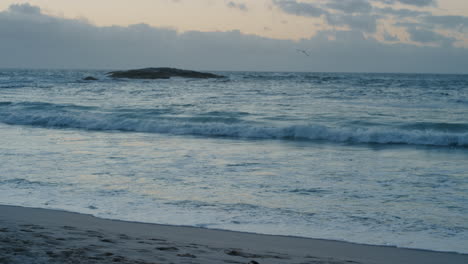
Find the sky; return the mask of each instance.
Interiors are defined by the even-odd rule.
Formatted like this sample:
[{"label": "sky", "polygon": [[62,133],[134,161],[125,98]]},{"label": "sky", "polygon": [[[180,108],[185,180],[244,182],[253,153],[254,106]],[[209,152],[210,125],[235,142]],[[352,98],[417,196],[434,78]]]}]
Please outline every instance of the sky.
[{"label": "sky", "polygon": [[376,72],[464,73],[468,73],[468,1],[459,0],[243,0],[30,0],[0,0],[0,68],[73,68],[118,69],[153,66],[164,66],[206,70]]}]

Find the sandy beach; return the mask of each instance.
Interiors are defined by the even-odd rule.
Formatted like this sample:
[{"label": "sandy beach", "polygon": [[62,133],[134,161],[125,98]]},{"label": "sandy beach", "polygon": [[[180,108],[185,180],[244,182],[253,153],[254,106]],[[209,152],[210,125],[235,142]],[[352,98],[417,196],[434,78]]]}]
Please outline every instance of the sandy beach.
[{"label": "sandy beach", "polygon": [[363,245],[334,241],[265,235],[187,227],[127,222],[101,219],[88,215],[60,211],[10,206],[0,206],[0,263],[141,263],[260,263],[331,263],[335,264],[370,263],[380,264],[409,263],[417,264],[444,263],[468,263],[468,255],[376,246]]}]

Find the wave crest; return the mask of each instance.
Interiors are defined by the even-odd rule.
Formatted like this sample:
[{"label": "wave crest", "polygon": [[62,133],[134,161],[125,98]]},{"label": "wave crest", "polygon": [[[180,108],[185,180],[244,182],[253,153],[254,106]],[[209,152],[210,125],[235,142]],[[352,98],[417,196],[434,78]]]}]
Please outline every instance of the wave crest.
[{"label": "wave crest", "polygon": [[7,108],[8,112],[0,108],[0,122],[12,125],[25,125],[49,128],[67,128],[103,131],[108,130],[134,132],[159,133],[182,135],[192,135],[212,137],[226,137],[256,139],[303,140],[318,140],[348,143],[397,144],[468,147],[468,131],[444,131],[429,129],[411,129],[379,127],[329,127],[318,124],[296,125],[282,127],[263,125],[243,121],[239,118],[235,123],[183,121],[175,117],[171,119],[145,116],[138,119],[138,115],[125,116],[120,113],[112,112],[91,111],[81,108],[64,106],[60,107],[50,104],[54,109],[47,107],[41,110],[38,109],[37,104],[23,105],[1,102],[0,107]]}]

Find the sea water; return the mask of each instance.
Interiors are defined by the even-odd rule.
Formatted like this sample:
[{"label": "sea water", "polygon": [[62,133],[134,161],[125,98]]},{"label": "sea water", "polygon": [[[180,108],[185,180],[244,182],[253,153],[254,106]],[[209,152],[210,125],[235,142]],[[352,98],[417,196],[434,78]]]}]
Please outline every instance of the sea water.
[{"label": "sea water", "polygon": [[[14,205],[58,209],[90,214],[100,217],[124,220],[338,240],[369,244],[468,253],[468,75],[309,73],[216,72],[227,77],[219,79],[202,79],[134,80],[108,78],[105,71],[49,70],[0,70],[0,203]],[[99,81],[82,81],[88,74],[97,77]]]}]

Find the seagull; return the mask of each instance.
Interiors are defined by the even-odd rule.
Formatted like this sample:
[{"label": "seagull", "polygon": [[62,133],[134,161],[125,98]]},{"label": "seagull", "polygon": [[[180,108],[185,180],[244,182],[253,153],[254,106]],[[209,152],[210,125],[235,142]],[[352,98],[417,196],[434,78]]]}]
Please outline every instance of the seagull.
[{"label": "seagull", "polygon": [[306,50],[297,49],[296,48],[297,52],[300,52],[306,55],[306,56],[310,56],[310,55]]}]

